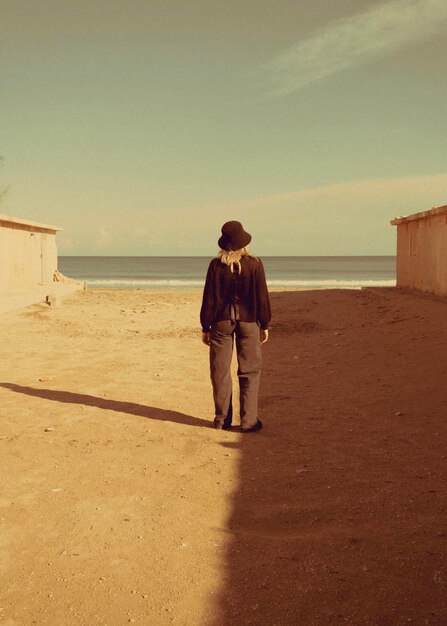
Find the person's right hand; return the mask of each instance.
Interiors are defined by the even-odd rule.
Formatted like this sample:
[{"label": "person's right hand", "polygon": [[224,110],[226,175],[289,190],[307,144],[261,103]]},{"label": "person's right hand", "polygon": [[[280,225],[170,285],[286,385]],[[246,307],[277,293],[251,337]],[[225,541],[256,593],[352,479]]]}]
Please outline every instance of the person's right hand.
[{"label": "person's right hand", "polygon": [[262,345],[268,341],[269,333],[268,329],[261,329],[260,332],[260,339]]}]

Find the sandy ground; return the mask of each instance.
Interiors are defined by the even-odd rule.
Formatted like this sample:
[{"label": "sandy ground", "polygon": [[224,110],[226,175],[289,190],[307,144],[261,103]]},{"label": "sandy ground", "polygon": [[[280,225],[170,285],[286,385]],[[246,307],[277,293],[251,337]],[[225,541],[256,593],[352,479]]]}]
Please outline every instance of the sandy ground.
[{"label": "sandy ground", "polygon": [[0,409],[2,429],[0,435],[0,625],[36,624],[85,626],[126,624],[207,626],[352,624],[356,625],[447,624],[447,523],[446,519],[447,435],[447,302],[385,289],[370,291],[273,292],[271,340],[263,347],[264,368],[259,412],[266,428],[252,435],[211,429],[213,411],[206,346],[202,346],[197,322],[201,292],[89,291],[71,296],[56,310],[42,305],[1,316]]},{"label": "sandy ground", "polygon": [[69,295],[82,289],[82,284],[75,281],[64,283],[54,283],[50,286],[41,286],[18,288],[12,289],[6,293],[2,292],[0,298],[0,315],[12,311],[24,308],[37,303],[45,303],[48,297],[55,298],[56,301],[61,302]]}]

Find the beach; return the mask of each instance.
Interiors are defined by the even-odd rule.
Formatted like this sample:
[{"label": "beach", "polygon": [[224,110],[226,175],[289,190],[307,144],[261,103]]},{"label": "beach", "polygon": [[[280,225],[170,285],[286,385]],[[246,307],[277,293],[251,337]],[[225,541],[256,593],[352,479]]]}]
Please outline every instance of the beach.
[{"label": "beach", "polygon": [[394,626],[408,623],[442,625],[447,623],[446,505],[447,449],[447,352],[446,301],[393,288],[353,290],[275,291],[271,294],[273,317],[269,342],[262,347],[264,361],[260,397],[261,432],[215,431],[207,349],[201,342],[198,315],[202,290],[89,290],[69,296],[59,308],[41,304],[0,316],[2,343],[0,367],[0,473],[2,485],[0,496],[0,623],[9,626],[34,624],[82,626],[136,624],[225,626],[247,624],[275,626],[337,624]]}]

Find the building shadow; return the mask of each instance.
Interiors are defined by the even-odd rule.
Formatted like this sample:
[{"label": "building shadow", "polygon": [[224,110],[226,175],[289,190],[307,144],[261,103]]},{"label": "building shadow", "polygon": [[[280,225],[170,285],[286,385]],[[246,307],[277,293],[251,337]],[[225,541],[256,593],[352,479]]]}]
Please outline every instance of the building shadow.
[{"label": "building shadow", "polygon": [[106,410],[110,410],[118,412],[160,421],[166,421],[191,426],[211,428],[213,425],[212,421],[201,419],[193,416],[170,410],[129,402],[108,399],[86,394],[64,391],[30,387],[7,382],[1,382],[0,387],[10,390],[17,393],[61,403],[90,406]]},{"label": "building shadow", "polygon": [[[224,450],[235,449],[239,462],[237,488],[232,494],[231,511],[222,532],[225,547],[219,573],[220,586],[207,626],[319,626],[335,624],[393,626],[407,623],[447,625],[447,604],[444,585],[447,540],[444,497],[447,388],[440,372],[436,383],[424,368],[426,349],[421,341],[405,347],[382,312],[374,317],[363,306],[370,294],[326,292],[273,294],[272,303],[284,302],[284,312],[277,310],[270,340],[263,349],[264,365],[260,399],[260,414],[264,429],[221,444]],[[437,348],[436,359],[445,358],[439,337],[447,338],[447,332],[439,323],[426,331]],[[418,406],[431,407],[425,419],[411,407],[417,395]],[[341,302],[327,321],[329,304]],[[385,305],[375,299],[368,307]]]}]

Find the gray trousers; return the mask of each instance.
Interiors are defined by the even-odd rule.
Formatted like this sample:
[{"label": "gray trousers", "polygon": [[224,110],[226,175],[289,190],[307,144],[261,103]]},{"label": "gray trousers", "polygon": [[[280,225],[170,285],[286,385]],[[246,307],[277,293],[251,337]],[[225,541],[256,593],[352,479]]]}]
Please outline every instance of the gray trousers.
[{"label": "gray trousers", "polygon": [[262,360],[260,337],[260,330],[257,323],[251,322],[231,321],[219,321],[212,325],[211,331],[210,362],[210,371],[215,408],[215,424],[220,424],[227,428],[231,425],[233,411],[232,406],[232,381],[230,372],[234,340],[236,340],[236,345],[238,365],[238,374],[240,397],[240,416],[242,428],[250,428],[257,423],[258,415],[258,397]]}]

